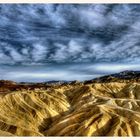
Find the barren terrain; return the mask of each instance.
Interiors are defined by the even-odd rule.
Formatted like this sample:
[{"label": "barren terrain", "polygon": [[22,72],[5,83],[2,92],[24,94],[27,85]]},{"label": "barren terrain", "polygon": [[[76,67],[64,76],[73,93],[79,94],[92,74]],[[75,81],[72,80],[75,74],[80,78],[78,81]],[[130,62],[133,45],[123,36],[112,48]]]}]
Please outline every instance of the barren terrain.
[{"label": "barren terrain", "polygon": [[79,82],[77,81],[69,83],[45,84],[22,84],[9,81],[0,81],[0,90],[1,94],[0,98],[0,135],[3,136],[140,136],[140,82],[133,77],[133,78],[123,80],[119,78],[112,77],[110,81],[106,80],[108,82],[103,82],[101,78],[98,82],[93,80],[84,82]]}]

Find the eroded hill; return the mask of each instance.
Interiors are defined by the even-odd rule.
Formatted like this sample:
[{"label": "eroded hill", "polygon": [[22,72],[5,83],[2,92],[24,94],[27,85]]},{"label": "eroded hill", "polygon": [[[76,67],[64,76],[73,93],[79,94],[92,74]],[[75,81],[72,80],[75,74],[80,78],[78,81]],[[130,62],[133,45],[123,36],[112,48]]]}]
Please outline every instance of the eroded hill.
[{"label": "eroded hill", "polygon": [[140,83],[132,79],[128,81],[121,81],[112,79],[114,81],[104,82],[97,82],[89,81],[85,83],[81,83],[77,82],[62,84],[50,85],[41,84],[37,86],[31,85],[23,85],[15,83],[11,84],[5,84],[1,85],[0,90],[4,93],[0,97],[0,135],[3,136],[140,136]]}]

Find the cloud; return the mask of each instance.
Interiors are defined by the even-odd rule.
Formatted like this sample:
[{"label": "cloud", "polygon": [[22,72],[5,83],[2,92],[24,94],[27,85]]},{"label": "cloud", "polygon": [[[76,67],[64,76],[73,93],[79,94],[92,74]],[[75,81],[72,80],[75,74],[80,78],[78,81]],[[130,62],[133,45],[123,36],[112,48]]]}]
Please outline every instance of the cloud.
[{"label": "cloud", "polygon": [[34,44],[33,47],[33,49],[31,53],[32,53],[32,57],[34,61],[39,61],[46,58],[45,57],[45,56],[47,52],[47,47],[44,46],[40,44]]},{"label": "cloud", "polygon": [[[41,66],[45,66],[49,64],[66,64],[75,66],[75,64],[81,68],[79,64],[84,64],[83,67],[87,64],[93,65],[94,64],[105,64],[101,66],[104,66],[110,64],[116,64],[116,70],[119,71],[118,65],[123,65],[127,64],[128,65],[127,69],[131,65],[139,64],[140,60],[140,39],[140,30],[139,26],[140,22],[140,5],[136,4],[68,4],[0,4],[0,67],[4,65],[11,66],[27,66],[32,65]],[[96,76],[97,72],[93,74],[91,69],[82,69],[79,73],[83,72],[83,76],[87,72]],[[94,65],[93,72],[97,67],[98,69],[97,65]],[[110,72],[108,68],[105,73]],[[66,75],[63,77],[67,77],[70,73]],[[135,67],[131,67],[129,68],[135,69]],[[77,72],[78,75],[78,69]]]},{"label": "cloud", "polygon": [[[96,63],[101,62],[127,62],[134,63],[139,61],[139,38],[140,34],[139,29],[140,16],[139,5],[125,5],[127,4],[113,5],[98,4],[96,5],[92,4],[82,5],[73,5],[69,4],[64,5],[42,4],[35,5],[29,4],[20,5],[16,4],[7,5],[2,3],[0,6],[1,9],[0,14],[1,18],[0,29],[0,36],[1,56],[6,56],[6,60],[0,63],[10,64],[7,60],[11,57],[11,64],[15,64],[20,62],[22,64],[39,63],[43,64],[47,62],[65,63],[78,62],[92,62]],[[8,46],[3,46],[4,42]]]}]

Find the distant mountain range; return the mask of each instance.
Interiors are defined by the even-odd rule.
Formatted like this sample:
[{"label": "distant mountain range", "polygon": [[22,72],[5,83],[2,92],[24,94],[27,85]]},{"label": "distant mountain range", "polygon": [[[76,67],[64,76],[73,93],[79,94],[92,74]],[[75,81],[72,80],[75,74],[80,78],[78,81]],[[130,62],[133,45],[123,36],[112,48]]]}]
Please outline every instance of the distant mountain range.
[{"label": "distant mountain range", "polygon": [[92,79],[93,80],[88,80],[84,82],[85,84],[93,82],[117,82],[115,81],[123,82],[124,80],[127,81],[133,80],[134,81],[140,81],[140,71],[131,71],[128,70],[118,73],[108,75]]}]

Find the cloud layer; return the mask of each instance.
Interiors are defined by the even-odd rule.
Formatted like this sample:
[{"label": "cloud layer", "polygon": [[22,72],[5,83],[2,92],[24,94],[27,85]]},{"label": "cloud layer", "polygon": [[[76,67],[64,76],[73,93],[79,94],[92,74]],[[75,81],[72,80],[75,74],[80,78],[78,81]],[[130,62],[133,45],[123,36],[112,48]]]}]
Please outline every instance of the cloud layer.
[{"label": "cloud layer", "polygon": [[[74,4],[76,5],[68,4],[1,4],[0,7],[0,67],[1,65],[0,71],[2,69],[2,65],[11,66],[16,66],[20,67],[29,65],[40,66],[41,65],[45,67],[49,64],[55,65],[58,64],[68,65],[77,64],[80,70],[80,64],[87,64],[92,66],[98,64],[111,64],[113,63],[117,65],[139,65],[140,59],[140,4],[120,4],[116,5],[112,4],[109,5],[105,4]],[[67,79],[68,74],[66,70],[67,75],[63,75],[63,79]],[[90,71],[86,70],[86,74]],[[131,66],[126,68],[131,69]],[[108,69],[106,72],[110,70]],[[47,71],[48,73],[51,71]]]},{"label": "cloud layer", "polygon": [[62,5],[53,5],[49,4],[37,5],[24,5],[5,5],[1,4],[0,9],[0,64],[31,64],[60,63],[83,62],[92,62],[96,63],[101,62],[122,62],[135,63],[140,61],[140,46],[139,48],[140,40],[140,5],[90,5],[72,5],[68,4]]}]

